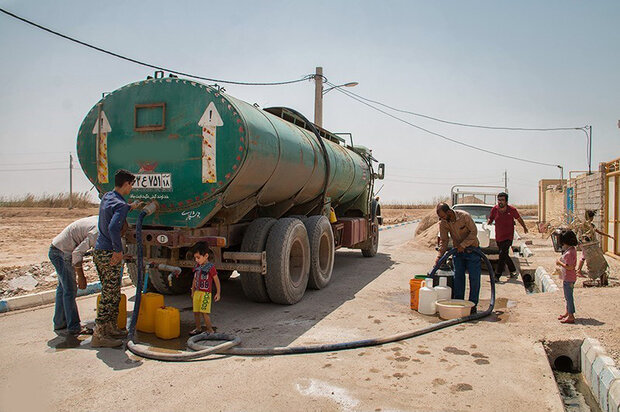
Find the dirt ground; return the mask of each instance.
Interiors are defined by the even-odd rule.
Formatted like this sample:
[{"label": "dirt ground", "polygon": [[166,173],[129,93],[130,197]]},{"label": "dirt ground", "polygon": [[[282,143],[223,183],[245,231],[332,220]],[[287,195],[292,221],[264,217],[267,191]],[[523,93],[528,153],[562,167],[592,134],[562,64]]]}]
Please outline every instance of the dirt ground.
[{"label": "dirt ground", "polygon": [[[97,208],[87,209],[11,208],[0,208],[0,280],[0,298],[4,298],[54,289],[57,285],[57,280],[50,276],[55,270],[47,258],[48,249],[52,239],[67,225],[77,219],[98,213]],[[383,209],[384,224],[392,224],[422,218],[416,237],[406,246],[413,249],[433,250],[436,240],[436,217],[433,209]],[[531,242],[530,248],[535,255],[529,259],[529,266],[534,269],[538,266],[543,266],[551,273],[554,269],[558,255],[552,250],[551,241],[538,232],[538,228],[535,220],[525,220],[530,233],[522,236],[523,240]],[[604,312],[610,315],[617,310],[616,303],[610,304],[611,293],[615,293],[614,303],[620,293],[620,287],[600,288],[583,288],[583,279],[579,279],[576,285],[575,293],[578,307],[580,295],[587,299],[588,311],[593,313]],[[620,348],[616,345],[620,340],[620,328],[588,328],[588,335],[599,339],[604,343],[613,358],[620,364]],[[34,290],[9,290],[9,280],[29,273],[39,282]],[[617,286],[620,282],[620,261],[607,257],[611,270],[610,283]],[[84,265],[87,278],[89,282],[97,281],[98,277],[91,259],[87,257]],[[620,325],[620,321],[614,319],[614,323]],[[560,281],[556,278],[556,282],[561,287]],[[548,314],[552,317],[556,314]]]},{"label": "dirt ground", "polygon": [[[606,348],[609,355],[615,360],[616,364],[620,364],[620,348],[618,344],[620,340],[620,320],[617,315],[617,303],[620,296],[620,261],[610,257],[605,257],[610,266],[609,286],[604,288],[584,288],[584,278],[578,278],[574,291],[577,310],[576,318],[582,318],[575,327],[575,338],[581,335],[595,338],[600,340]],[[556,262],[560,255],[553,250],[551,240],[543,234],[539,233],[536,221],[530,220],[525,220],[529,233],[523,234],[522,229],[518,227],[522,241],[527,242],[528,246],[534,255],[528,259],[523,259],[525,270],[534,270],[539,266],[543,266],[551,275],[556,267]],[[438,229],[433,211],[429,211],[427,215],[422,218],[415,238],[409,242],[407,246],[413,249],[430,251],[435,248]],[[533,321],[524,320],[532,330],[548,329],[546,338],[552,340],[557,336],[563,336],[547,325],[540,325]],[[563,307],[558,307],[556,311],[548,314],[550,324],[563,311]],[[558,294],[562,295],[562,281],[555,274],[553,277],[560,290]],[[542,293],[540,297],[549,300],[548,294]]]},{"label": "dirt ground", "polygon": [[382,208],[381,213],[383,217],[384,221],[384,225],[389,225],[422,218],[429,213],[432,209],[400,209]]},{"label": "dirt ground", "polygon": [[[1,207],[0,212],[0,273],[0,299],[18,295],[38,292],[56,288],[58,282],[48,276],[54,272],[54,268],[47,258],[49,247],[53,238],[72,222],[80,218],[98,214],[98,208],[83,209],[45,208],[23,208]],[[30,291],[20,290],[10,290],[8,281],[29,272],[38,282],[36,288]],[[91,282],[99,279],[89,258],[87,258],[84,265],[87,280]]]}]

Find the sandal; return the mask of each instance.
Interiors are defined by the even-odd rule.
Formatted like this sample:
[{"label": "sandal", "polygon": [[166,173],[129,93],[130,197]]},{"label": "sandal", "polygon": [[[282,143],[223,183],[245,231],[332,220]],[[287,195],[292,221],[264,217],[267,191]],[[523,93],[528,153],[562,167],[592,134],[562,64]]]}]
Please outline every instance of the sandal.
[{"label": "sandal", "polygon": [[189,332],[189,336],[194,336],[198,335],[202,333],[202,330],[196,329],[194,329]]},{"label": "sandal", "polygon": [[569,324],[574,324],[575,322],[575,320],[573,319],[564,319],[560,321],[560,323]]},{"label": "sandal", "polygon": [[559,320],[561,320],[567,317],[569,315],[567,315],[563,314],[565,315],[560,315],[556,318]]}]

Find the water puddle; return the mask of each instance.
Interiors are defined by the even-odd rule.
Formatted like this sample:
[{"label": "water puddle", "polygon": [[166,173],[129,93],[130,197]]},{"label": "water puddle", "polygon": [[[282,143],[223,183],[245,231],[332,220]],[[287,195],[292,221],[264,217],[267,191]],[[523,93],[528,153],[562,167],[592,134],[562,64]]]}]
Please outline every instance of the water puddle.
[{"label": "water puddle", "polygon": [[593,396],[581,373],[563,372],[554,370],[554,374],[564,405],[566,412],[601,412],[599,405]]}]

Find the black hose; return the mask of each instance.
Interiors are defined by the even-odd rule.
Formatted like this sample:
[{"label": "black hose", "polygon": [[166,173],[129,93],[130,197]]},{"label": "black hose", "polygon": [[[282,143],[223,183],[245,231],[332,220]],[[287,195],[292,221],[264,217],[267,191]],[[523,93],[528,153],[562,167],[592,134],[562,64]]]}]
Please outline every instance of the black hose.
[{"label": "black hose", "polygon": [[[490,275],[491,289],[491,298],[489,306],[486,310],[463,317],[444,321],[434,324],[418,330],[391,335],[379,338],[329,344],[325,344],[290,347],[258,348],[248,348],[232,347],[224,351],[215,353],[231,355],[252,356],[281,355],[338,351],[356,348],[375,346],[407,339],[419,336],[452,326],[462,323],[486,317],[492,313],[495,303],[495,275],[491,263],[480,249],[475,248],[469,253],[475,253],[481,257],[485,262]],[[430,276],[434,275],[440,266],[452,255],[458,251],[454,248],[444,254],[429,274]],[[206,347],[197,343],[205,338],[203,335],[198,335],[188,340],[188,347],[195,350],[199,350]]]},{"label": "black hose", "polygon": [[[142,212],[139,217],[136,227],[136,236],[138,245],[137,266],[138,278],[134,308],[130,325],[127,348],[135,354],[147,358],[165,361],[184,361],[197,360],[212,354],[250,356],[266,356],[326,352],[375,346],[412,338],[426,334],[462,323],[482,318],[492,313],[495,302],[495,275],[491,264],[487,257],[477,247],[469,253],[477,253],[485,262],[490,276],[491,288],[491,298],[489,306],[486,310],[455,319],[443,321],[414,331],[400,333],[377,338],[329,344],[325,344],[289,347],[255,348],[242,348],[236,347],[240,342],[240,338],[236,336],[218,333],[211,334],[203,333],[189,338],[186,345],[195,352],[181,351],[177,353],[173,353],[154,351],[148,346],[140,345],[134,341],[135,327],[138,318],[142,289],[143,276],[142,255],[142,222],[146,213]],[[440,266],[452,255],[457,252],[455,247],[444,254],[431,271],[428,276],[434,275]],[[199,343],[206,340],[227,341],[215,346],[206,346]]]},{"label": "black hose", "polygon": [[142,225],[144,218],[147,214],[146,211],[141,211],[138,218],[136,226],[136,231],[137,251],[136,255],[137,261],[137,281],[134,307],[129,327],[128,340],[129,342],[133,340],[135,332],[141,300],[144,279],[143,268],[143,253],[142,230]]}]

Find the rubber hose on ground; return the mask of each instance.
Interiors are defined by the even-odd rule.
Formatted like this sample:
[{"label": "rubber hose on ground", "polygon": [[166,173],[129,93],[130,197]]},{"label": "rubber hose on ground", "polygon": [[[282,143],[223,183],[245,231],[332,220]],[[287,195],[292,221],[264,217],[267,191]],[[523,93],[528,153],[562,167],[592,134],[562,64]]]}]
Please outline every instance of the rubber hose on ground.
[{"label": "rubber hose on ground", "polygon": [[[419,336],[439,330],[462,323],[482,318],[492,313],[495,303],[495,275],[491,263],[481,250],[477,249],[473,249],[471,253],[476,253],[482,258],[486,265],[489,273],[491,285],[491,298],[489,306],[486,310],[460,318],[444,321],[413,331],[390,335],[384,337],[339,343],[289,347],[257,348],[249,348],[233,347],[224,351],[215,353],[231,355],[252,356],[281,355],[338,351],[356,348],[375,346],[407,339]],[[187,343],[189,348],[196,350],[200,350],[206,347],[198,343],[206,338],[203,333],[189,339]],[[429,274],[429,276],[434,275],[440,266],[452,255],[456,253],[456,248],[452,248],[440,259]]]},{"label": "rubber hose on ground", "polygon": [[134,340],[137,321],[139,314],[144,278],[143,267],[143,255],[142,226],[144,218],[147,214],[144,210],[139,215],[136,226],[137,254],[137,281],[134,307],[130,324],[127,344],[127,348],[134,354],[147,358],[165,361],[186,361],[207,356],[211,354],[224,352],[228,349],[240,343],[240,338],[234,336],[222,334],[212,334],[208,336],[203,336],[203,340],[224,340],[228,341],[209,348],[202,347],[193,352],[165,353],[151,351],[149,346],[141,345]]}]

